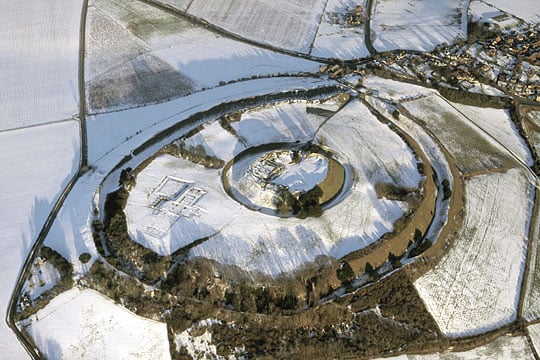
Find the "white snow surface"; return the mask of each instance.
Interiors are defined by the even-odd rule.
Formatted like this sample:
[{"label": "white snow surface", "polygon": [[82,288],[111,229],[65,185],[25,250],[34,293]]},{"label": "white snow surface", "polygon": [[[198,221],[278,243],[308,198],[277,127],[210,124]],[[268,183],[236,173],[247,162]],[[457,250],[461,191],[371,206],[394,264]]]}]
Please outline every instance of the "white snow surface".
[{"label": "white snow surface", "polygon": [[269,143],[278,142],[292,142],[296,141],[305,142],[311,140],[319,126],[324,122],[325,117],[313,114],[306,113],[306,102],[299,102],[297,103],[283,103],[261,109],[257,109],[243,113],[241,121],[232,123],[231,125],[243,143],[253,146]]},{"label": "white snow surface", "polygon": [[[0,132],[0,186],[2,197],[0,208],[0,270],[1,277],[0,286],[0,312],[3,319],[20,269],[28,254],[57,198],[77,170],[79,161],[79,125],[74,120],[60,123],[4,132]],[[7,325],[2,321],[0,327],[0,334],[2,338],[2,355],[12,359],[24,358],[26,354]]]},{"label": "white snow surface", "polygon": [[211,156],[215,156],[225,161],[228,161],[234,157],[234,155],[245,149],[245,145],[241,144],[238,138],[229,133],[224,133],[222,128],[218,121],[214,121],[206,126],[201,131],[190,137],[184,140],[185,146],[188,148],[202,145],[207,155]]},{"label": "white snow surface", "polygon": [[[536,359],[530,348],[526,337],[522,336],[514,336],[506,335],[498,338],[489,344],[466,351],[460,352],[452,352],[448,351],[443,353],[438,353],[422,355],[403,355],[395,357],[383,358],[387,360],[475,360],[482,359],[503,360],[516,359],[531,360]],[[383,360],[382,358],[377,360]]]},{"label": "white snow surface", "polygon": [[[43,244],[55,250],[71,263],[72,262],[74,274],[81,275],[90,269],[98,254],[92,234],[93,208],[94,191],[98,188],[101,177],[100,173],[92,171],[79,178],[74,186],[59,212],[55,221],[52,226],[48,235]],[[79,256],[84,253],[91,254],[91,260],[84,265],[79,259]]]},{"label": "white snow surface", "polygon": [[359,100],[353,100],[337,114],[323,125],[317,135],[317,141],[347,156],[350,165],[358,170],[358,178],[367,178],[372,185],[378,182],[386,182],[405,187],[416,187],[421,179],[416,166],[416,160],[411,150],[405,142],[385,124],[381,123]]},{"label": "white snow surface", "polygon": [[320,255],[326,255],[339,258],[353,251],[364,247],[375,241],[387,231],[391,231],[393,222],[402,215],[407,206],[401,202],[378,199],[373,186],[378,181],[390,182],[397,185],[415,187],[420,179],[413,154],[403,141],[386,126],[378,121],[357,99],[335,115],[324,125],[316,136],[316,141],[322,141],[333,150],[337,160],[354,168],[357,174],[347,195],[333,206],[325,210],[321,217],[304,219],[290,218],[278,218],[242,207],[237,216],[214,237],[195,247],[190,251],[191,257],[203,256],[225,264],[236,265],[246,270],[257,271],[272,275],[293,271]]},{"label": "white snow surface", "polygon": [[531,187],[523,170],[516,168],[507,172],[476,176],[467,181],[465,186],[466,198],[465,218],[463,227],[451,250],[436,267],[417,280],[414,284],[427,309],[433,316],[443,334],[452,337],[462,336],[482,333],[513,321],[516,317],[520,287],[525,260],[530,213],[532,209],[532,196]]},{"label": "white snow surface", "polygon": [[[140,144],[160,131],[198,112],[209,109],[224,102],[231,101],[248,97],[297,89],[305,89],[321,87],[336,84],[328,80],[296,78],[271,78],[253,80],[236,83],[193,94],[188,96],[164,103],[126,110],[87,117],[88,137],[88,157],[90,163],[94,163],[123,144],[132,143]],[[124,154],[130,153],[123,150]]]},{"label": "white snow surface", "polygon": [[536,0],[521,0],[517,1],[499,0],[483,0],[484,2],[489,4],[503,11],[513,15],[527,22],[532,23],[536,23],[540,22],[540,3]]},{"label": "white snow surface", "polygon": [[302,160],[298,163],[290,165],[285,171],[276,178],[271,181],[273,183],[285,186],[293,193],[299,191],[307,191],[313,188],[327,177],[328,169],[328,160],[321,156],[311,156]]},{"label": "white snow surface", "polygon": [[533,166],[533,160],[532,155],[524,139],[519,134],[518,130],[512,120],[508,110],[489,108],[483,108],[453,103],[452,105],[464,115],[472,122],[481,128],[500,143],[504,145],[509,151],[523,162],[529,166]]},{"label": "white snow surface", "polygon": [[390,0],[375,0],[373,4],[371,27],[371,34],[374,48],[380,51],[389,51],[397,49],[403,49],[423,51],[429,51],[443,43],[451,44],[457,39],[466,37],[468,0],[450,0],[444,1],[420,0],[412,1]]},{"label": "white snow surface", "polygon": [[78,69],[79,25],[83,0],[65,1],[42,1],[22,0],[20,1],[4,1],[0,6],[0,47],[1,51],[0,64],[0,78],[2,82],[0,89],[0,131],[42,124],[72,118],[78,111]]},{"label": "white snow surface", "polygon": [[51,289],[61,278],[61,276],[57,269],[48,261],[46,261],[41,264],[35,262],[30,273],[30,275],[23,288],[22,293],[27,293],[30,299],[34,300],[46,291]]},{"label": "white snow surface", "polygon": [[221,324],[221,321],[213,319],[207,319],[199,321],[200,322],[191,326],[180,334],[175,334],[176,349],[179,351],[184,347],[193,359],[206,359],[210,357],[214,359],[224,359],[224,357],[219,356],[217,353],[217,349],[216,345],[212,344],[212,335],[207,328],[202,335],[197,336],[190,334],[195,330],[200,332],[200,328],[204,327],[208,328],[215,324]]},{"label": "white snow surface", "polygon": [[328,58],[353,59],[369,56],[369,52],[365,45],[364,38],[364,24],[358,25],[354,27],[346,24],[337,24],[330,18],[330,14],[345,14],[347,10],[354,9],[357,5],[361,5],[365,9],[365,1],[339,0],[329,0],[326,6],[325,11],[316,35],[311,52],[311,55]]},{"label": "white snow surface", "polygon": [[73,288],[61,294],[55,298],[44,308],[21,323],[28,325],[26,329],[44,356],[49,359],[80,359],[84,358],[101,359],[170,359],[168,338],[166,324],[151,320],[138,316],[93,290]]},{"label": "white snow surface", "polygon": [[485,2],[477,0],[471,0],[469,6],[468,12],[472,17],[472,21],[488,21],[494,17],[498,16],[503,14],[503,12],[496,8],[490,5]]},{"label": "white snow surface", "polygon": [[207,21],[231,32],[254,41],[297,52],[308,53],[316,32],[324,9],[325,1],[321,0],[275,0],[270,2],[261,0],[252,1],[224,0],[194,0],[188,10],[189,14],[202,18]]},{"label": "white snow surface", "polygon": [[435,90],[417,85],[414,85],[397,81],[369,75],[362,78],[363,85],[367,88],[373,91],[373,95],[385,100],[398,102],[415,99],[435,93]]},{"label": "white snow surface", "polygon": [[153,53],[176,69],[195,81],[199,87],[211,87],[216,86],[220,83],[255,76],[261,76],[276,75],[282,73],[292,74],[302,72],[316,72],[320,66],[319,63],[274,52],[256,47],[220,36],[202,28],[197,27],[185,31],[175,36],[169,44],[162,44]]},{"label": "white snow surface", "polygon": [[533,345],[537,353],[539,353],[540,351],[540,324],[535,324],[527,327],[527,330]]}]

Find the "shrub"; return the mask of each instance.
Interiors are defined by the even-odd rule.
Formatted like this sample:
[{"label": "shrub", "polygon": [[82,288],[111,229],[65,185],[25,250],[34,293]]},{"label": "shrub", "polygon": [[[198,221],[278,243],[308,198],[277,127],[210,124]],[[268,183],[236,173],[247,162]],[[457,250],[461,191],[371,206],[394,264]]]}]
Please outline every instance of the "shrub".
[{"label": "shrub", "polygon": [[86,253],[82,253],[79,257],[79,260],[84,264],[88,263],[89,260],[90,262],[91,256],[90,254],[85,252]]},{"label": "shrub", "polygon": [[343,285],[345,285],[351,281],[351,280],[355,275],[355,274],[352,268],[348,262],[344,261],[343,261],[340,266],[336,271],[337,278],[340,280]]}]

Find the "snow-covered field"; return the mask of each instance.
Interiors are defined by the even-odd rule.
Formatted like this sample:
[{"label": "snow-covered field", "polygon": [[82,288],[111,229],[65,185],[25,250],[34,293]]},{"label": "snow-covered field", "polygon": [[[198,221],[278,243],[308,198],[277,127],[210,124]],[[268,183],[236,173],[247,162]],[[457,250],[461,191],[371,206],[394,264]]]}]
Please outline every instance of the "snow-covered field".
[{"label": "snow-covered field", "polygon": [[194,148],[198,146],[202,146],[206,154],[210,156],[214,156],[226,162],[232,159],[237,154],[246,149],[246,146],[239,141],[238,137],[222,130],[224,130],[221,126],[218,121],[211,122],[213,123],[208,124],[200,131],[188,138],[183,140],[185,144],[186,148]]},{"label": "snow-covered field", "polygon": [[460,112],[472,122],[489,134],[489,135],[507,148],[518,158],[524,163],[530,166],[533,164],[532,155],[524,139],[519,134],[518,130],[512,120],[508,110],[489,108],[483,108],[464,105],[452,102],[452,106]]},{"label": "snow-covered field", "polygon": [[[278,218],[244,208],[219,234],[191,250],[191,257],[202,256],[227,264],[236,265],[244,269],[275,275],[297,269],[301,265],[314,260],[317,255],[327,255],[339,258],[350,252],[367,246],[392,228],[392,223],[401,216],[407,206],[399,202],[377,199],[373,185],[380,180],[401,186],[416,187],[420,179],[414,156],[401,139],[373,116],[359,101],[355,100],[324,124],[315,139],[335,150],[336,159],[355,168],[356,176],[350,190],[341,202],[326,210],[320,218],[309,218],[301,220],[296,218]],[[252,133],[250,141],[259,144],[263,135]],[[243,120],[235,124],[241,127]],[[286,132],[283,136],[290,141]]]},{"label": "snow-covered field", "polygon": [[[1,166],[0,177],[2,200],[0,207],[0,272],[1,276],[0,287],[0,310],[3,318],[21,266],[26,259],[28,252],[41,229],[56,200],[69,180],[77,171],[79,160],[79,131],[78,122],[69,121],[24,129],[0,132],[0,162]],[[22,358],[24,353],[11,330],[2,322],[0,333],[2,337],[2,355],[13,359]]]},{"label": "snow-covered field", "polygon": [[40,310],[22,323],[44,356],[49,359],[80,359],[84,358],[105,359],[170,359],[169,348],[166,324],[143,318],[138,316],[93,290],[81,290],[74,288],[56,297],[44,308]]},{"label": "snow-covered field", "polygon": [[[181,180],[188,180],[207,185],[200,187],[210,191],[194,205],[201,207],[201,217],[192,217],[197,221],[210,222],[203,227],[206,236],[221,229],[220,233],[191,250],[191,257],[202,256],[228,264],[234,264],[249,270],[257,270],[273,275],[292,270],[322,254],[339,257],[369,244],[391,229],[394,221],[403,214],[404,204],[377,198],[374,189],[375,181],[385,181],[408,187],[416,187],[420,179],[414,157],[403,141],[375,118],[357,100],[340,112],[323,127],[318,140],[325,138],[343,157],[344,162],[356,168],[359,173],[351,191],[342,202],[327,210],[321,218],[300,220],[295,218],[282,219],[249,210],[226,196],[203,203],[212,190],[217,197],[222,191],[217,170],[208,170],[197,164],[187,168],[176,163],[188,163],[184,160],[174,160],[176,166],[169,166],[158,158],[140,174],[146,177],[137,182],[136,188],[142,186],[138,205],[133,208],[130,197],[127,211],[131,233],[140,243],[161,253],[169,253],[186,244],[175,240],[175,244],[170,243],[171,239],[184,239],[186,234],[192,234],[194,227],[186,223],[194,220],[183,219],[172,223],[170,234],[185,234],[181,236],[166,236],[158,241],[144,231],[153,217],[145,213],[153,211],[147,206],[153,189],[159,186],[163,178],[168,175]],[[307,107],[304,103],[280,104],[275,108],[262,108],[261,126],[266,122],[281,124],[282,119],[297,119],[296,134],[311,133],[303,141],[313,137],[314,131],[307,117],[301,122],[300,109]],[[283,138],[270,137],[264,132],[243,132],[248,143],[260,144],[266,141],[294,141],[287,127],[275,126],[273,131],[278,135],[281,128]],[[213,125],[212,141],[203,144],[215,152],[214,144],[221,144],[220,136],[230,143],[232,134]],[[256,110],[251,110],[238,122],[233,123],[241,133],[244,120],[248,123],[257,117]],[[197,134],[186,140],[191,146],[197,146],[196,140],[205,141],[206,137]],[[336,109],[339,105],[330,103],[319,106]],[[244,146],[233,146],[233,153],[243,150]],[[342,123],[346,123],[348,131],[344,132]],[[215,173],[217,177],[209,177],[208,173]],[[208,125],[201,133],[212,127]]]},{"label": "snow-covered field", "polygon": [[217,86],[225,82],[257,76],[264,76],[307,71],[317,71],[319,67],[318,63],[281,54],[251,46],[241,42],[225,38],[185,20],[140,2],[117,0],[110,2],[96,0],[89,11],[88,50],[88,65],[86,69],[86,77],[88,89],[88,100],[91,111],[97,112],[124,108],[162,101],[181,96],[206,88]]},{"label": "snow-covered field", "polygon": [[484,2],[489,4],[499,9],[515,16],[527,22],[532,23],[536,23],[540,22],[540,3],[536,0],[521,0],[517,1],[497,0],[483,0]]},{"label": "snow-covered field", "polygon": [[[47,246],[55,250],[73,265],[73,270],[75,275],[81,275],[89,269],[98,255],[92,234],[93,206],[94,191],[98,187],[101,177],[99,173],[95,172],[89,172],[79,179],[66,199],[56,218],[44,243]],[[91,259],[88,263],[84,264],[79,260],[79,256],[84,253],[91,254]]]},{"label": "snow-covered field", "polygon": [[312,42],[315,36],[326,2],[322,0],[276,0],[271,2],[259,0],[254,1],[216,0],[193,0],[187,12],[211,23],[248,39],[285,49],[304,53],[308,53]]},{"label": "snow-covered field", "polygon": [[359,177],[366,177],[372,185],[378,182],[386,182],[405,187],[417,187],[420,179],[414,156],[405,142],[386,125],[377,120],[359,100],[354,100],[342,110],[323,125],[316,136],[318,142],[331,148],[344,155],[348,158],[348,164],[357,169]]},{"label": "snow-covered field", "polygon": [[[433,95],[424,98],[403,103],[404,108],[425,125],[447,148],[453,156],[458,166],[462,172],[470,172],[481,171],[492,168],[507,167],[513,167],[516,162],[504,148],[471,122],[461,113],[449,103],[439,96]],[[509,134],[504,137],[508,140],[513,135]],[[517,142],[512,139],[512,144]],[[494,127],[490,125],[489,129]],[[527,153],[521,150],[525,155]]]},{"label": "snow-covered field", "polygon": [[384,100],[398,102],[410,100],[426,96],[435,93],[435,90],[428,88],[379,77],[373,76],[366,76],[361,79],[364,86],[372,91],[374,96],[378,97]]},{"label": "snow-covered field", "polygon": [[478,347],[468,351],[460,352],[449,352],[424,355],[403,355],[395,357],[384,358],[388,360],[476,360],[480,359],[501,360],[517,359],[526,360],[533,360],[535,357],[529,345],[526,337],[522,336],[512,336],[508,335],[499,338],[484,346]]},{"label": "snow-covered field", "polygon": [[224,82],[255,76],[264,76],[282,74],[293,74],[303,72],[315,72],[321,67],[318,63],[277,53],[252,46],[217,35],[201,28],[193,28],[184,32],[173,41],[169,46],[156,49],[154,54],[165,61],[178,71],[180,71],[194,81],[198,87],[212,87]]},{"label": "snow-covered field", "polygon": [[304,103],[294,103],[290,104],[284,103],[279,105],[252,111],[248,111],[242,115],[241,121],[232,123],[231,125],[242,142],[250,146],[250,147],[275,142],[293,142],[298,140],[304,142],[311,140],[319,126],[326,120],[326,117],[315,114],[310,114],[305,109],[311,105]]},{"label": "snow-covered field", "polygon": [[373,45],[378,51],[388,51],[398,49],[404,49],[424,51],[429,51],[438,45],[444,43],[451,44],[456,40],[466,38],[468,0],[452,0],[441,2],[436,2],[429,0],[402,1],[398,0],[375,0],[373,4],[371,27],[371,34]]},{"label": "snow-covered field", "polygon": [[525,260],[530,215],[532,208],[531,186],[522,170],[516,168],[507,172],[476,176],[467,181],[465,186],[466,198],[465,218],[463,227],[452,248],[436,267],[414,283],[428,310],[433,316],[443,334],[454,337],[481,333],[513,321],[516,317],[520,286]]},{"label": "snow-covered field", "polygon": [[340,0],[329,0],[326,6],[324,14],[319,26],[316,37],[313,44],[311,55],[328,58],[332,57],[344,59],[349,59],[360,58],[368,56],[369,52],[364,43],[364,24],[352,26],[345,22],[344,18],[354,10],[357,5],[361,5],[365,10],[366,1]]},{"label": "snow-covered field", "polygon": [[83,0],[67,1],[39,1],[23,0],[15,2],[2,2],[0,14],[0,47],[2,55],[0,59],[0,78],[2,82],[0,89],[0,131],[47,123],[71,118],[78,113],[78,74],[79,24]]},{"label": "snow-covered field", "polygon": [[[536,216],[531,218],[531,226],[532,226],[530,234],[531,239],[529,250],[530,251],[528,267],[528,272],[524,288],[525,293],[523,297],[522,311],[520,315],[527,321],[533,321],[540,318],[540,235],[540,212],[537,211]],[[535,199],[537,202],[539,199]]]},{"label": "snow-covered field", "polygon": [[520,24],[520,20],[513,16],[509,14],[504,12],[497,8],[490,5],[486,2],[474,0],[471,0],[469,7],[469,13],[472,18],[472,21],[479,22],[485,22],[493,24],[497,26],[502,29],[507,29],[518,26]]},{"label": "snow-covered field", "polygon": [[540,351],[540,324],[534,324],[536,325],[531,325],[527,327],[527,330],[533,345],[537,353],[539,353]]}]

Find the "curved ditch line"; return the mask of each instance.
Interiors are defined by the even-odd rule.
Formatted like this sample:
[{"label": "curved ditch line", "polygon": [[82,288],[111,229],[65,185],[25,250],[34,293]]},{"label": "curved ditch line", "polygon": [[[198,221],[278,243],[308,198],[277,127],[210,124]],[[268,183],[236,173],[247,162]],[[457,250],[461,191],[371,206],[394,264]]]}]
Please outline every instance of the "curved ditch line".
[{"label": "curved ditch line", "polygon": [[[230,174],[231,168],[245,157],[250,157],[254,155],[261,155],[268,151],[277,150],[299,150],[307,144],[304,142],[295,141],[293,142],[279,142],[262,144],[250,147],[240,152],[221,169],[221,179],[224,190],[228,194],[230,198],[249,210],[258,212],[270,216],[282,218],[294,218],[297,216],[293,213],[282,214],[277,210],[257,205],[251,202],[248,197],[231,185]],[[329,198],[320,204],[322,210],[327,210],[336,205],[348,194],[352,187],[355,177],[355,173],[351,166],[347,164],[342,164],[331,156],[327,161],[336,163],[343,169],[344,177],[343,182],[338,191]],[[335,153],[334,149],[327,149],[331,152]]]}]

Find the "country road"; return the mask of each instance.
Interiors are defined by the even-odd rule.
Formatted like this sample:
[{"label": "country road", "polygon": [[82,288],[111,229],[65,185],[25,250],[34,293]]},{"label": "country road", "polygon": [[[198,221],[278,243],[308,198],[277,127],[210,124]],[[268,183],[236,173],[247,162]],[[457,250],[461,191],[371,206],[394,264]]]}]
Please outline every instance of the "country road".
[{"label": "country road", "polygon": [[375,55],[378,53],[376,49],[373,46],[371,39],[371,21],[373,14],[373,4],[374,0],[367,0],[366,7],[366,13],[367,15],[366,20],[364,26],[364,39],[365,45],[369,52],[370,52],[371,56]]},{"label": "country road", "polygon": [[81,15],[79,37],[78,83],[79,97],[79,127],[81,143],[79,164],[77,173],[72,177],[67,185],[60,194],[30,250],[22,266],[10,299],[6,315],[6,321],[9,326],[32,359],[41,359],[39,352],[27,339],[21,332],[17,326],[14,319],[19,297],[25,282],[29,275],[34,260],[37,254],[44,242],[55,220],[67,197],[80,177],[83,175],[88,165],[87,130],[86,131],[84,64],[85,41],[86,31],[86,22],[88,6],[88,0],[83,0],[81,11]]}]

